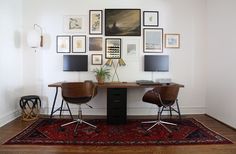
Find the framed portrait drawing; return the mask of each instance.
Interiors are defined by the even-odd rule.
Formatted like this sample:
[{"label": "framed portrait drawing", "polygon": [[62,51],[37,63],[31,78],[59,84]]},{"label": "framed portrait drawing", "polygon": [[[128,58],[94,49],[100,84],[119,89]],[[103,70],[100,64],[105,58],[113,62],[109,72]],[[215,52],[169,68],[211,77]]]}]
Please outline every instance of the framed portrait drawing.
[{"label": "framed portrait drawing", "polygon": [[68,35],[58,35],[56,38],[56,49],[57,53],[69,53],[70,51],[70,36]]},{"label": "framed portrait drawing", "polygon": [[143,26],[159,26],[159,12],[157,11],[144,11],[143,14]]},{"label": "framed portrait drawing", "polygon": [[103,61],[102,58],[102,54],[92,54],[91,57],[92,61],[91,59],[92,62],[92,65],[102,65]]},{"label": "framed portrait drawing", "polygon": [[106,38],[105,43],[105,58],[108,59],[120,59],[121,57],[121,39],[119,38]]},{"label": "framed portrait drawing", "polygon": [[180,48],[180,34],[168,33],[170,34],[165,34],[165,48]]},{"label": "framed portrait drawing", "polygon": [[163,28],[144,28],[143,31],[144,34],[143,35],[144,39],[143,37],[143,49],[144,47],[143,51],[145,52],[154,53],[159,53],[163,52]]},{"label": "framed portrait drawing", "polygon": [[86,51],[86,36],[84,35],[73,35],[72,38],[72,53],[85,53]]},{"label": "framed portrait drawing", "polygon": [[89,51],[102,51],[103,48],[102,47],[103,43],[102,45],[103,41],[102,43],[103,39],[102,37],[89,37]]},{"label": "framed portrait drawing", "polygon": [[141,13],[140,9],[105,9],[105,36],[141,36]]},{"label": "framed portrait drawing", "polygon": [[85,31],[85,16],[77,15],[79,16],[65,16],[64,19],[64,31],[70,33],[76,33],[74,32],[80,33],[80,32],[84,33]]},{"label": "framed portrait drawing", "polygon": [[89,13],[89,34],[96,35],[100,35],[102,34],[103,24],[102,25],[103,19],[103,15],[102,10],[90,10]]}]

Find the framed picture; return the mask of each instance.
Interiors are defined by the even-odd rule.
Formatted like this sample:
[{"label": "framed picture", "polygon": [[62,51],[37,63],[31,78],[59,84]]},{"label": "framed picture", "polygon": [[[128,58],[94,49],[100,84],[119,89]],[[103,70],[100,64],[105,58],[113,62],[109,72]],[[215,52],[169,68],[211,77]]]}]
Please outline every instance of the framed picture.
[{"label": "framed picture", "polygon": [[143,14],[143,26],[159,26],[159,12],[157,11],[144,11]]},{"label": "framed picture", "polygon": [[58,35],[56,38],[56,47],[57,53],[69,53],[70,51],[70,36],[68,35]]},{"label": "framed picture", "polygon": [[86,51],[86,36],[84,35],[73,35],[72,38],[72,52],[75,53],[85,53]]},{"label": "framed picture", "polygon": [[85,30],[85,16],[65,16],[64,19],[64,28],[65,32],[73,33],[78,32],[83,32],[84,34]]},{"label": "framed picture", "polygon": [[105,43],[105,49],[106,47],[105,54],[105,58],[108,59],[120,59],[121,57],[121,39],[117,38],[106,38]]},{"label": "framed picture", "polygon": [[105,9],[105,36],[141,36],[141,20],[140,9]]},{"label": "framed picture", "polygon": [[144,28],[143,31],[144,34],[143,35],[144,39],[143,37],[143,51],[146,52],[155,53],[159,53],[163,52],[163,29],[161,28]]},{"label": "framed picture", "polygon": [[165,34],[165,48],[180,48],[180,34],[175,34],[171,33],[173,34]]},{"label": "framed picture", "polygon": [[103,38],[101,37],[89,37],[89,51],[102,51],[102,42]]},{"label": "framed picture", "polygon": [[103,15],[102,10],[90,10],[89,13],[89,34],[97,35],[101,35],[102,34],[103,24],[102,25],[103,19]]},{"label": "framed picture", "polygon": [[92,55],[92,59],[91,62],[92,60],[92,65],[102,65],[103,61],[102,60],[102,54],[92,54],[91,57]]},{"label": "framed picture", "polygon": [[127,57],[137,57],[139,55],[140,45],[140,39],[129,39],[125,38],[123,42],[124,42],[123,45],[124,43],[123,47],[123,51],[126,52]]}]

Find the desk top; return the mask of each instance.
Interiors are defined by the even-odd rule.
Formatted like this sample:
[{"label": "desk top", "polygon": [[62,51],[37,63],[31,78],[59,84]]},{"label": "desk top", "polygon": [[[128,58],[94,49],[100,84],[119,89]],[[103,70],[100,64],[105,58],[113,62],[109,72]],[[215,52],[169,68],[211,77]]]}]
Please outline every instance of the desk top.
[{"label": "desk top", "polygon": [[[105,82],[104,84],[100,84],[96,83],[97,87],[100,88],[150,88],[158,86],[162,86],[177,85],[180,87],[184,87],[184,85],[175,83],[173,82],[167,84],[165,83],[156,83],[144,85],[141,85],[134,82]],[[48,87],[61,87],[61,84],[64,82],[58,82],[50,84],[49,83]]]}]

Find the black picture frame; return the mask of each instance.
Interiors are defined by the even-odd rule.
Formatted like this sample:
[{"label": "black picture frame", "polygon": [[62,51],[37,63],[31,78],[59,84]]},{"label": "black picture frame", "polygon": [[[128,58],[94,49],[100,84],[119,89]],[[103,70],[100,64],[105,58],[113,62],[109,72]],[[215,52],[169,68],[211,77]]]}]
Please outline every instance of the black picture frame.
[{"label": "black picture frame", "polygon": [[105,58],[108,59],[120,59],[121,57],[121,39],[119,38],[106,38],[105,41]]},{"label": "black picture frame", "polygon": [[92,65],[102,65],[103,63],[103,55],[101,54],[92,54],[91,57],[91,61]]},{"label": "black picture frame", "polygon": [[157,11],[143,11],[143,26],[145,26],[158,27],[159,25],[159,12]]},{"label": "black picture frame", "polygon": [[105,36],[141,36],[141,10],[139,9],[105,9]]},{"label": "black picture frame", "polygon": [[103,33],[103,11],[101,10],[90,10],[89,13],[89,34],[94,35],[102,35]]},{"label": "black picture frame", "polygon": [[71,46],[71,36],[69,35],[57,35],[56,38],[56,49],[57,53],[70,53],[71,48],[70,44]]},{"label": "black picture frame", "polygon": [[162,53],[163,51],[163,28],[144,28],[143,31],[143,52],[146,53]]},{"label": "black picture frame", "polygon": [[72,53],[86,53],[86,35],[73,35],[72,38]]}]

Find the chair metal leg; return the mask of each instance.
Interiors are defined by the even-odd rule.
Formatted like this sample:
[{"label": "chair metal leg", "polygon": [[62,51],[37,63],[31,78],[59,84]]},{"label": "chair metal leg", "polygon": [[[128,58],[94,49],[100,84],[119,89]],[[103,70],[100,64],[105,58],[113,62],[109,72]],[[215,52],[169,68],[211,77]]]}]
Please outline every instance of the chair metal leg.
[{"label": "chair metal leg", "polygon": [[163,107],[158,107],[158,119],[155,121],[149,121],[141,122],[145,124],[150,123],[155,123],[153,125],[146,130],[147,131],[151,130],[151,129],[157,125],[160,125],[164,127],[167,131],[171,133],[172,131],[163,124],[172,125],[176,126],[177,124],[172,123],[163,121],[161,119],[161,114]]},{"label": "chair metal leg", "polygon": [[176,104],[178,112],[179,118],[179,120],[182,120],[180,110],[178,103],[178,99],[176,99]]},{"label": "chair metal leg", "polygon": [[72,121],[65,124],[61,125],[61,128],[69,125],[72,124],[76,123],[76,124],[74,131],[75,136],[78,132],[77,131],[77,129],[79,125],[80,124],[84,123],[96,129],[98,127],[94,125],[83,120],[82,119],[82,114],[81,105],[79,105],[79,111],[78,109],[79,116],[78,114],[78,119]]}]

